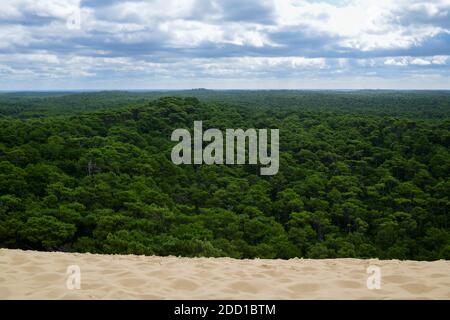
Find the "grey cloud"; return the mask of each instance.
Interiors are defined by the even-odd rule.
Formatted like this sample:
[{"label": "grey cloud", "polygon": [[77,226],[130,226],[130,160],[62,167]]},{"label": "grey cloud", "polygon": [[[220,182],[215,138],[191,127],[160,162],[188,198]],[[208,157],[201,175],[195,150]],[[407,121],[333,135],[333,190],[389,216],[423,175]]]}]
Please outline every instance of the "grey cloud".
[{"label": "grey cloud", "polygon": [[271,3],[267,1],[253,0],[244,1],[240,0],[228,0],[226,1],[220,1],[220,5],[222,12],[222,16],[224,20],[233,21],[239,21],[252,22],[266,24],[270,24],[274,22],[274,14],[273,7]]},{"label": "grey cloud", "polygon": [[[119,3],[124,2],[123,0],[81,0],[80,5],[82,7],[86,7],[95,8],[111,6],[111,5]],[[135,2],[139,2],[139,0],[134,0]]]}]

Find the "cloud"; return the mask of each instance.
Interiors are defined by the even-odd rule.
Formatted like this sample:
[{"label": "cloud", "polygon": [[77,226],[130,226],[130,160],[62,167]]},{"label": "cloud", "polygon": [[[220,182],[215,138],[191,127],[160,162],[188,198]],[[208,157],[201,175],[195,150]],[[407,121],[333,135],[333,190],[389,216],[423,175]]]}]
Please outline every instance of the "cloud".
[{"label": "cloud", "polygon": [[247,22],[251,22],[265,24],[269,24],[273,23],[275,18],[275,14],[273,10],[273,2],[266,0],[249,0],[245,1],[239,0],[228,0],[220,2],[219,6],[222,19],[226,21]]},{"label": "cloud", "polygon": [[384,63],[387,65],[402,66],[416,65],[420,66],[443,65],[445,66],[449,60],[449,56],[434,56],[432,57],[402,57],[390,58],[386,59]]},{"label": "cloud", "polygon": [[[382,87],[384,79],[392,79],[385,85],[405,85],[405,81],[417,84],[419,76],[426,74],[432,82],[422,82],[433,87],[448,87],[450,59],[450,0],[421,1],[411,0],[359,0],[337,1],[271,0],[257,1],[219,0],[135,0],[119,1],[89,0],[9,0],[0,2],[0,88],[12,88],[32,85],[38,81],[57,87],[63,84],[67,86],[75,82],[91,86],[116,86],[123,79],[130,79],[129,83],[152,86],[157,79],[165,79],[168,86],[177,80],[189,87],[199,83],[211,83],[215,86],[257,82],[263,85],[289,86],[309,78],[314,84],[329,83],[329,78],[356,86],[378,81]],[[80,19],[79,28],[68,28],[67,20],[79,13]]]}]

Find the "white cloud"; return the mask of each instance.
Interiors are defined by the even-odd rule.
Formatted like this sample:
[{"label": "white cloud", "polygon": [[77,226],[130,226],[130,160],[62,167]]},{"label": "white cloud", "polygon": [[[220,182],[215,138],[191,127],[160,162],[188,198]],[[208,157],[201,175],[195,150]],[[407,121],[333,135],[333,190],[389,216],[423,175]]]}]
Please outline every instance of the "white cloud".
[{"label": "white cloud", "polygon": [[81,9],[81,29],[68,29],[66,19],[79,8],[80,0],[7,0],[0,3],[0,57],[2,82],[22,78],[26,74],[31,81],[46,79],[94,79],[98,81],[119,80],[125,78],[208,79],[277,79],[281,82],[297,77],[316,79],[352,77],[358,82],[358,77],[395,78],[429,70],[430,79],[441,81],[449,78],[450,0],[423,1],[419,0],[377,0],[319,1],[293,0],[245,1],[188,0],[116,1],[106,4],[83,2]]},{"label": "white cloud", "polygon": [[288,25],[292,26],[301,25],[306,29],[328,34],[341,38],[341,46],[365,51],[377,49],[407,48],[420,43],[427,37],[431,37],[444,30],[440,27],[433,25],[414,25],[412,20],[410,25],[398,24],[399,17],[421,9],[429,16],[446,16],[450,8],[450,1],[439,1],[435,3],[401,0],[397,1],[383,0],[361,0],[349,1],[346,5],[338,6],[327,3],[290,0],[275,0],[275,7],[278,14],[278,21],[280,25]]},{"label": "white cloud", "polygon": [[0,19],[17,19],[22,17],[22,14],[19,6],[15,3],[11,1],[2,1],[0,4]]},{"label": "white cloud", "polygon": [[430,57],[403,57],[389,58],[384,61],[384,64],[388,65],[399,66],[403,66],[416,65],[420,66],[439,65],[445,65],[449,59],[449,56],[434,56]]},{"label": "white cloud", "polygon": [[30,32],[25,28],[19,25],[9,25],[7,26],[0,27],[0,49],[10,48],[17,45],[23,46],[24,45],[28,45],[32,40],[32,36]]},{"label": "white cloud", "polygon": [[415,58],[411,60],[410,63],[414,65],[429,65],[433,63],[429,60],[421,58]]},{"label": "white cloud", "polygon": [[22,1],[18,1],[23,3],[22,10],[31,14],[41,17],[51,17],[64,19],[68,17],[75,11],[79,9],[79,0],[67,0],[63,1],[53,0],[44,0]]}]

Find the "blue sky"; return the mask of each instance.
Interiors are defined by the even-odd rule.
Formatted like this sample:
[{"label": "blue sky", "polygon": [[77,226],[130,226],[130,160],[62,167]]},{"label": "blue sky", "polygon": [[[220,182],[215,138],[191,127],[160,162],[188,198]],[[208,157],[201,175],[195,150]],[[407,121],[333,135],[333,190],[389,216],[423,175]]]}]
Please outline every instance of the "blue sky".
[{"label": "blue sky", "polygon": [[215,89],[284,89],[450,89],[450,0],[423,1],[403,0],[306,1],[302,0],[131,0],[127,1],[85,0],[1,0],[0,5],[0,90],[135,89],[180,89],[201,87]]}]

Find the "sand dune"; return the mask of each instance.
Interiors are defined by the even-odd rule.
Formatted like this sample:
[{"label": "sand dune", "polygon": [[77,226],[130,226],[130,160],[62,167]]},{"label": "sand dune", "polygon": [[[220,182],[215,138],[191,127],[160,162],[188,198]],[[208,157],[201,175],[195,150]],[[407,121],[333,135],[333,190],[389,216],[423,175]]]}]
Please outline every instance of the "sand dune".
[{"label": "sand dune", "polygon": [[[12,250],[0,249],[0,299],[450,299],[450,261],[420,262],[415,261],[342,259],[312,260],[307,259],[273,260],[258,259],[252,260],[239,260],[228,258],[199,258],[153,257],[126,255],[103,255]],[[369,290],[366,284],[368,276],[367,267],[371,265],[379,266],[381,271],[381,288]],[[69,290],[66,284],[68,276],[67,267],[71,265],[79,266],[81,273],[81,288]]]}]

